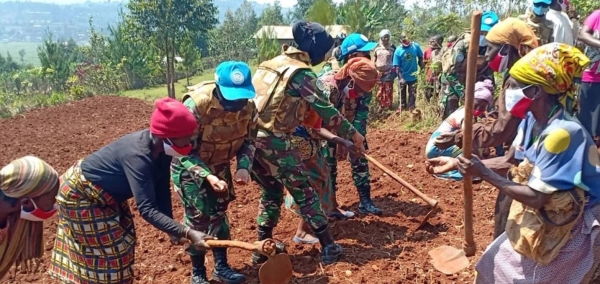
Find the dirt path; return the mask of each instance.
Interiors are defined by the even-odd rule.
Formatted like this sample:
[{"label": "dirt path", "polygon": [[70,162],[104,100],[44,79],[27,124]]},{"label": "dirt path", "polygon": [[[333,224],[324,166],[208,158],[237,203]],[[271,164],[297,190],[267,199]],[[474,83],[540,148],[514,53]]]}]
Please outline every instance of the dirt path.
[{"label": "dirt path", "polygon": [[[359,217],[353,220],[337,221],[331,225],[335,237],[344,248],[346,257],[338,264],[322,268],[315,259],[319,257],[318,247],[296,245],[291,241],[298,218],[284,209],[281,220],[275,231],[275,237],[285,242],[291,255],[295,273],[295,283],[470,283],[473,279],[471,270],[451,276],[442,275],[429,264],[428,251],[440,245],[460,246],[463,232],[460,227],[462,216],[462,188],[460,183],[449,182],[433,178],[425,172],[423,161],[428,134],[372,130],[368,135],[370,154],[429,196],[438,200],[440,209],[422,230],[412,233],[429,209],[424,202],[377,169],[372,167],[372,182],[374,202],[385,211],[382,217]],[[147,127],[153,105],[143,101],[119,97],[95,97],[65,105],[32,111],[10,119],[0,120],[0,165],[5,165],[13,159],[28,154],[37,155],[62,172],[76,161],[125,134]],[[135,216],[138,239],[135,270],[138,283],[189,283],[190,267],[189,257],[178,247],[170,245],[167,235],[155,229],[140,218],[136,211]],[[230,206],[229,216],[234,240],[255,241],[257,204],[259,196],[258,186],[252,185],[235,188],[238,198]],[[478,252],[473,264],[492,239],[494,193],[485,185],[474,189],[475,236]],[[43,273],[47,267],[56,229],[55,219],[46,223],[46,251],[40,271],[33,275],[15,274],[1,283],[57,283]],[[356,210],[358,198],[352,182],[348,163],[341,162],[339,172],[339,200],[349,208]],[[251,266],[249,252],[233,249],[230,253],[230,265],[248,275],[249,283],[258,283],[257,269]],[[175,215],[181,220],[183,211],[179,201],[173,196]],[[209,257],[208,269],[212,269],[212,258]]]}]

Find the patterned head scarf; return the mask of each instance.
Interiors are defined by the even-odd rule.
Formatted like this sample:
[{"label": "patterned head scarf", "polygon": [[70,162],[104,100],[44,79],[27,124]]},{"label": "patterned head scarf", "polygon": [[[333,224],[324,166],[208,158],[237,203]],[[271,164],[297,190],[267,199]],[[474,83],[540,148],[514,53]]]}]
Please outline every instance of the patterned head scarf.
[{"label": "patterned head scarf", "polygon": [[509,72],[510,76],[523,83],[533,85],[541,86],[548,94],[555,95],[563,95],[558,99],[562,105],[568,112],[572,112],[574,108],[574,99],[575,93],[574,78],[580,78],[584,69],[589,65],[590,59],[583,54],[580,50],[572,46],[561,43],[550,43],[532,50],[513,65]]},{"label": "patterned head scarf", "polygon": [[516,18],[508,18],[493,26],[485,37],[487,41],[500,45],[507,44],[511,45],[518,51],[520,56],[523,56],[533,49],[539,46],[537,38],[533,30],[523,21]]},{"label": "patterned head scarf", "polygon": [[491,80],[487,79],[486,80],[477,82],[475,85],[474,96],[475,99],[479,99],[487,101],[490,105],[493,101],[493,95],[494,87]]},{"label": "patterned head scarf", "polygon": [[26,156],[15,160],[0,170],[0,190],[2,190],[3,194],[9,197],[14,198],[28,197],[33,198],[44,194],[51,191],[56,185],[59,179],[58,173],[48,164],[44,161],[34,156]]},{"label": "patterned head scarf", "polygon": [[[42,160],[36,157],[30,156],[25,157],[15,160],[0,170],[0,193],[7,197],[15,199],[25,197],[33,198],[47,193],[54,189],[59,180],[58,174],[52,167]],[[21,219],[19,213],[9,215],[8,222],[8,231],[3,239],[0,239],[0,280],[5,276],[13,264],[20,265],[24,271],[33,271],[30,265],[34,263],[28,260],[42,257],[44,251],[43,244],[43,222],[33,222]]]},{"label": "patterned head scarf", "polygon": [[344,78],[351,77],[359,87],[363,90],[367,92],[371,91],[377,82],[379,77],[376,67],[372,61],[367,58],[363,57],[356,57],[350,59],[347,64],[344,65],[334,77],[337,80],[343,80]]}]

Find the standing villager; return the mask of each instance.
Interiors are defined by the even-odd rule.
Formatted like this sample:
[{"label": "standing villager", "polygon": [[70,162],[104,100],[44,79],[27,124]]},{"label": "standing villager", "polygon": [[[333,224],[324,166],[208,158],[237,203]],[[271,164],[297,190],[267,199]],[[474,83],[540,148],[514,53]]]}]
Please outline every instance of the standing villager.
[{"label": "standing villager", "polygon": [[553,34],[554,24],[545,17],[549,9],[547,5],[543,4],[545,0],[534,0],[532,6],[528,7],[524,15],[517,16],[519,19],[524,21],[533,30],[537,37],[538,42],[542,45],[549,43],[554,42]]},{"label": "standing villager", "polygon": [[574,45],[575,39],[570,21],[567,15],[563,11],[562,7],[558,0],[537,0],[533,3],[539,3],[539,5],[544,8],[549,8],[546,14],[546,18],[553,23],[553,36],[554,42],[565,43],[563,44]]},{"label": "standing villager", "polygon": [[188,238],[195,246],[208,247],[203,240],[213,238],[183,225],[173,220],[170,188],[170,166],[172,157],[188,156],[192,148],[191,139],[198,126],[194,117],[181,102],[168,98],[158,100],[150,122],[150,128],[126,135],[93,153],[84,159],[78,161],[62,175],[60,188],[57,198],[59,216],[56,241],[53,249],[49,274],[65,283],[132,283],[134,279],[134,269],[136,234],[132,215],[128,203],[129,199],[134,198],[139,212],[143,219],[158,229],[176,238]]},{"label": "standing villager", "polygon": [[59,175],[52,167],[42,160],[33,156],[26,156],[21,158],[14,160],[0,170],[0,281],[6,276],[10,268],[15,264],[25,271],[33,271],[38,267],[32,267],[33,261],[42,257],[44,252],[43,233],[43,222],[51,217],[57,212],[56,199],[55,199],[59,186]]},{"label": "standing villager", "polygon": [[[537,48],[523,57],[511,68],[506,91],[506,109],[517,117],[526,117],[519,127],[519,134],[513,143],[514,157],[501,157],[480,161],[476,156],[469,160],[463,157],[432,160],[429,171],[436,171],[435,165],[453,165],[464,174],[480,177],[513,198],[505,233],[496,238],[487,248],[476,265],[477,274],[475,283],[516,283],[526,279],[527,283],[590,283],[600,262],[600,159],[591,137],[578,122],[568,115],[569,103],[575,96],[574,78],[580,76],[589,63],[589,59],[573,46],[559,43],[552,43]],[[512,181],[506,178],[507,171]],[[518,164],[514,158],[523,161]]]},{"label": "standing villager", "polygon": [[399,88],[400,103],[397,111],[399,112],[407,107],[410,112],[416,107],[416,90],[418,78],[416,73],[420,70],[424,70],[423,52],[419,44],[409,40],[406,34],[403,33],[400,38],[402,43],[399,48],[395,51],[393,61],[394,68],[397,72]]},{"label": "standing villager", "polygon": [[[349,89],[348,92],[352,96],[336,98],[332,96],[329,99],[333,104],[353,125],[364,137],[367,133],[367,124],[369,117],[369,106],[373,96],[370,91],[360,95]],[[358,190],[360,202],[358,208],[361,213],[378,215],[383,214],[381,210],[375,206],[371,198],[371,192],[370,173],[368,161],[363,157],[351,161],[352,176],[354,184]],[[370,53],[376,46],[376,42],[370,42],[364,35],[355,33],[350,35],[342,44],[342,51],[341,62],[345,63],[354,58],[364,58],[371,59]],[[327,160],[330,168],[334,191],[337,192],[337,160],[348,159],[347,153],[335,143],[328,143],[328,151]],[[339,204],[337,204],[337,199],[334,199],[334,206],[339,209]],[[364,148],[368,150],[368,145],[365,140]]]},{"label": "standing villager", "polygon": [[580,107],[578,115],[579,120],[587,131],[591,134],[596,144],[600,147],[600,10],[596,10],[589,15],[586,19],[579,35],[579,39],[585,46],[584,50],[586,55],[591,61],[590,65],[584,71],[579,89],[579,93]]},{"label": "standing villager", "polygon": [[[464,97],[464,85],[466,80],[467,54],[469,47],[470,34],[468,32],[460,35],[452,48],[446,50],[442,55],[442,73],[440,77],[442,86],[442,97],[440,106],[442,110],[442,119],[446,118],[457,109]],[[482,14],[482,18],[479,47],[480,45],[477,61],[477,81],[491,80],[495,84],[493,72],[488,66],[486,59],[486,52],[487,48],[486,35],[499,21],[497,14],[492,11],[487,11]]]},{"label": "standing villager", "polygon": [[391,108],[393,100],[393,84],[396,74],[395,70],[393,70],[393,57],[395,50],[391,45],[390,38],[391,40],[391,32],[385,28],[379,33],[380,39],[379,44],[374,50],[374,61],[380,76],[380,80],[378,84],[378,91],[377,95],[378,105],[380,109],[387,109]]},{"label": "standing villager", "polygon": [[[192,155],[174,159],[171,168],[171,177],[175,190],[180,197],[185,208],[185,224],[191,228],[223,240],[230,240],[231,236],[227,211],[229,203],[235,199],[233,180],[240,184],[249,183],[251,167],[254,159],[255,147],[254,142],[256,135],[258,114],[254,103],[255,91],[253,86],[250,68],[245,62],[227,61],[217,65],[214,81],[205,81],[195,86],[194,90],[184,95],[182,101],[195,118],[199,126],[192,139]],[[233,270],[227,262],[227,248],[212,248],[215,265],[212,277],[227,283],[235,284],[245,282],[245,276]],[[205,263],[206,250],[200,250],[191,245],[186,245],[186,252],[190,255],[192,262],[192,284],[208,284]],[[232,180],[230,162],[234,157],[237,162],[237,170]]]},{"label": "standing villager", "polygon": [[[364,138],[315,88],[316,75],[310,66],[320,64],[333,46],[333,40],[323,26],[315,22],[297,21],[291,26],[296,47],[283,45],[283,54],[260,64],[253,78],[253,84],[256,89],[257,97],[255,101],[259,113],[255,160],[252,169],[252,179],[259,184],[262,194],[259,207],[258,220],[258,240],[272,238],[273,228],[277,225],[284,196],[283,191],[284,187],[289,191],[298,205],[303,218],[312,228],[322,247],[321,259],[324,264],[330,264],[339,260],[343,253],[342,247],[336,244],[328,227],[328,222],[314,189],[310,182],[299,151],[291,143],[292,134],[305,118],[310,108],[314,109],[323,120],[323,126],[336,130],[337,134],[346,139],[353,140],[362,153]],[[251,260],[255,263],[263,263],[267,258],[255,252]]]},{"label": "standing villager", "polygon": [[440,82],[439,78],[441,69],[441,54],[443,49],[442,46],[444,39],[442,35],[437,35],[430,38],[428,46],[423,53],[423,59],[425,67],[426,85],[425,97],[428,103],[432,97],[438,97],[440,88]]}]

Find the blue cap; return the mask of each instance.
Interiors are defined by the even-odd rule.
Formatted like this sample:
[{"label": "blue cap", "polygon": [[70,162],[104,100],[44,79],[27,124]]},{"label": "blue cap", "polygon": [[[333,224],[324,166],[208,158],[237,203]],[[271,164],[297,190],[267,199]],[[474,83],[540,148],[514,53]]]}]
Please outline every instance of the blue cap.
[{"label": "blue cap", "polygon": [[548,12],[550,4],[552,3],[552,0],[533,0],[532,12],[536,15],[541,16],[543,16]]},{"label": "blue cap", "polygon": [[216,69],[215,76],[215,83],[218,85],[222,95],[225,99],[230,101],[234,100],[249,99],[255,98],[256,94],[255,89],[252,83],[251,71],[249,67],[246,63],[237,61],[226,61],[219,64]]},{"label": "blue cap", "polygon": [[347,36],[343,41],[340,46],[341,52],[341,56],[343,57],[356,52],[368,52],[374,49],[377,45],[377,43],[369,41],[367,37],[358,33],[354,33]]},{"label": "blue cap", "polygon": [[490,29],[499,22],[499,18],[497,14],[495,12],[491,11],[487,11],[483,13],[481,20],[481,31],[485,32],[489,32]]}]

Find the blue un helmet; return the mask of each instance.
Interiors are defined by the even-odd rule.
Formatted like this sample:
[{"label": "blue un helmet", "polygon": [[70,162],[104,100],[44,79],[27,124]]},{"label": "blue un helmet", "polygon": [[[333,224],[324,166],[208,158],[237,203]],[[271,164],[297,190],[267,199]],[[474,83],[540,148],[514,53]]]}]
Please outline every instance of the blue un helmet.
[{"label": "blue un helmet", "polygon": [[356,52],[365,52],[367,53],[374,49],[377,45],[377,43],[369,41],[367,37],[361,34],[357,33],[353,33],[346,37],[340,46],[341,50],[341,58],[347,57],[347,56]]},{"label": "blue un helmet", "polygon": [[495,12],[491,11],[486,11],[482,14],[481,23],[481,32],[489,32],[490,29],[499,22],[499,18],[497,14]]}]

